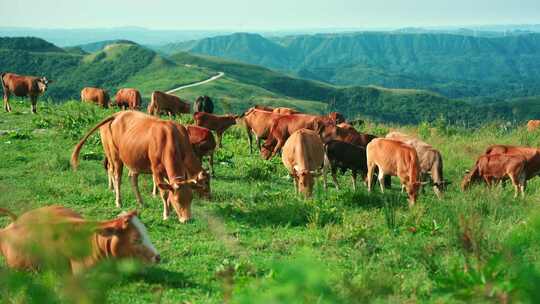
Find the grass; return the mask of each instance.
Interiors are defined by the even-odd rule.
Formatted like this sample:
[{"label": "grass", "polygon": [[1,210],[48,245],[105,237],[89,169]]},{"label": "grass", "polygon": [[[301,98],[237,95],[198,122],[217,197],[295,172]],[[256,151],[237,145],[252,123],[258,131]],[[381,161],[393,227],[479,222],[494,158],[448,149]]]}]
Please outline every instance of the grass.
[{"label": "grass", "polygon": [[[140,212],[154,243],[161,253],[163,263],[140,272],[127,264],[103,264],[83,279],[64,278],[54,273],[8,273],[0,278],[2,302],[52,302],[79,301],[121,303],[159,302],[164,303],[314,303],[418,302],[439,303],[484,302],[534,302],[538,294],[534,287],[538,279],[539,239],[538,202],[540,198],[540,180],[530,181],[525,199],[514,199],[511,187],[488,189],[480,185],[465,194],[458,189],[464,171],[472,165],[477,154],[491,143],[537,144],[539,137],[520,128],[504,130],[493,125],[472,131],[439,125],[423,125],[404,127],[405,131],[418,134],[442,151],[445,163],[445,178],[453,182],[441,201],[429,189],[420,196],[417,206],[411,210],[394,180],[394,188],[383,194],[376,190],[370,195],[362,184],[354,193],[348,174],[339,178],[344,190],[338,191],[331,186],[326,193],[318,183],[313,200],[304,200],[294,194],[293,185],[278,157],[268,162],[250,154],[243,131],[236,127],[226,131],[223,148],[216,155],[216,178],[212,180],[213,201],[193,199],[194,222],[182,225],[174,218],[165,223],[161,218],[161,203],[150,195],[151,181],[148,175],[141,178],[141,191],[147,204]],[[38,115],[28,114],[28,103],[13,102],[14,113],[0,113],[0,130],[8,131],[0,135],[0,206],[20,213],[43,205],[60,204],[76,210],[92,220],[114,218],[121,211],[114,207],[113,194],[107,190],[107,178],[101,162],[102,152],[98,136],[93,137],[82,152],[81,166],[77,172],[70,170],[69,159],[73,146],[93,124],[112,112],[76,102],[69,102],[63,105],[40,104]],[[123,189],[125,210],[138,208],[129,184],[124,177]],[[363,130],[381,135],[394,126],[367,123]],[[6,274],[4,261],[0,259],[0,273]],[[10,222],[0,217],[0,227]]]}]

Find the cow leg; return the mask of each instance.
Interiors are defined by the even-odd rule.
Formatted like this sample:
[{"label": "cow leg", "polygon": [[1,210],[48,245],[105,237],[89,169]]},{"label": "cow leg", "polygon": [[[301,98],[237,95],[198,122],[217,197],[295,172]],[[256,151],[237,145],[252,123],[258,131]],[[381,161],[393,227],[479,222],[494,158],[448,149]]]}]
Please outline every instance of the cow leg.
[{"label": "cow leg", "polygon": [[260,137],[256,136],[257,146],[258,144],[258,149],[260,152],[262,144],[261,142],[262,140]]},{"label": "cow leg", "polygon": [[331,173],[333,181],[337,190],[340,190],[340,188],[339,184],[337,180],[336,174],[337,168],[334,167],[334,165],[331,169]]},{"label": "cow leg", "polygon": [[210,173],[212,177],[215,177],[214,168],[214,161],[213,163],[214,155],[214,151],[212,151],[209,156],[209,163],[210,169]]},{"label": "cow leg", "polygon": [[368,192],[371,192],[372,188],[373,180],[373,174],[374,174],[373,170],[375,166],[375,164],[368,164],[367,181]]},{"label": "cow leg", "polygon": [[114,179],[115,199],[116,207],[121,208],[121,184],[123,168],[123,164],[120,162],[114,165]]},{"label": "cow leg", "polygon": [[222,148],[222,139],[223,131],[216,131],[218,146],[217,144],[218,148]]},{"label": "cow leg", "polygon": [[158,194],[158,188],[156,179],[153,177],[152,176],[153,184],[152,190],[152,194],[155,198]]},{"label": "cow leg", "polygon": [[108,184],[108,188],[109,190],[114,192],[114,167],[112,162],[110,162],[106,157],[105,162],[107,162],[107,166]]},{"label": "cow leg", "polygon": [[382,194],[383,193],[384,193],[385,188],[384,185],[384,178],[385,176],[383,171],[381,167],[379,165],[378,170],[378,179],[380,186]]},{"label": "cow leg", "polygon": [[37,112],[37,97],[33,96],[31,98],[31,112],[34,114],[38,113]]},{"label": "cow leg", "polygon": [[252,154],[253,153],[252,148],[253,139],[253,135],[250,129],[248,128],[246,128],[248,139],[249,146],[250,150],[250,154]]},{"label": "cow leg", "polygon": [[169,213],[170,205],[167,199],[166,194],[167,196],[169,192],[165,190],[159,189],[160,193],[160,197],[162,201],[163,205],[163,220],[168,220],[169,216]]},{"label": "cow leg", "polygon": [[10,94],[7,90],[5,91],[4,92],[4,109],[6,112],[10,112],[12,111],[11,107],[9,103]]},{"label": "cow leg", "polygon": [[357,189],[356,181],[357,177],[357,173],[356,170],[352,170],[352,174],[351,177],[352,175],[353,190],[356,191]]},{"label": "cow leg", "polygon": [[293,177],[293,183],[295,190],[295,194],[298,194],[299,193],[298,188],[298,181],[296,176],[295,175],[291,176]]},{"label": "cow leg", "polygon": [[138,173],[134,173],[130,172],[129,176],[133,191],[134,191],[138,203],[141,207],[144,206],[143,200],[139,190],[138,183]]}]

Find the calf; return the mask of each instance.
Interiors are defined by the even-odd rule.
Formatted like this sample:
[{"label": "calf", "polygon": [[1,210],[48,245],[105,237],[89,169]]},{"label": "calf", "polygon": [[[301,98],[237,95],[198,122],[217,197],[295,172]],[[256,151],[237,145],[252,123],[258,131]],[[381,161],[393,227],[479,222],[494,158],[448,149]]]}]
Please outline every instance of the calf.
[{"label": "calf", "polygon": [[177,114],[186,113],[190,113],[190,104],[186,101],[184,101],[177,96],[158,91],[154,91],[151,96],[151,101],[147,108],[147,113],[151,115],[155,115],[157,116],[164,112],[168,114],[171,117]]},{"label": "calf", "polygon": [[148,236],[145,226],[139,219],[136,211],[121,214],[117,219],[105,221],[87,221],[79,214],[67,208],[60,206],[48,206],[32,210],[25,213],[18,218],[3,208],[0,212],[12,216],[13,222],[0,231],[0,252],[4,257],[8,267],[23,270],[39,270],[46,266],[67,267],[74,273],[79,273],[105,259],[135,258],[150,263],[156,263],[160,261],[160,256]]},{"label": "calf", "polygon": [[293,133],[287,140],[283,147],[282,162],[293,178],[296,193],[300,192],[309,198],[312,194],[314,182],[314,177],[322,174],[324,179],[324,187],[326,190],[326,173],[324,145],[317,133],[311,130],[302,129]]},{"label": "calf", "polygon": [[105,90],[100,88],[86,87],[81,91],[81,102],[85,102],[92,103],[96,104],[104,108],[108,108],[110,102],[110,98],[108,92]]},{"label": "calf", "polygon": [[252,153],[252,143],[253,139],[252,136],[255,135],[257,143],[259,150],[261,149],[261,139],[265,139],[267,138],[274,119],[284,116],[281,114],[260,110],[255,108],[251,108],[240,117],[239,116],[238,122],[245,127],[247,133],[250,149],[250,153]]},{"label": "calf", "polygon": [[199,126],[204,127],[211,130],[216,132],[217,137],[217,141],[218,147],[222,148],[222,136],[225,131],[230,127],[235,124],[239,117],[236,115],[216,115],[208,113],[202,112],[198,112],[193,115],[195,125]]},{"label": "calf", "polygon": [[488,186],[492,186],[494,182],[498,182],[504,178],[509,177],[515,189],[515,196],[516,198],[521,191],[521,195],[524,196],[524,191],[526,187],[527,177],[526,169],[527,161],[523,155],[515,154],[491,154],[480,156],[476,162],[472,170],[464,178],[461,186],[463,191],[467,190],[473,182],[484,180]]},{"label": "calf", "polygon": [[205,96],[200,96],[195,100],[194,105],[194,112],[200,112],[213,113],[214,107],[214,105],[212,100],[209,96],[203,95]]},{"label": "calf", "polygon": [[373,175],[376,166],[378,169],[378,177],[382,193],[384,190],[384,184],[383,180],[385,175],[398,176],[402,185],[405,185],[409,199],[409,206],[412,207],[416,202],[419,188],[421,184],[419,181],[420,166],[417,154],[413,147],[402,142],[389,139],[378,138],[371,141],[367,146],[366,152],[367,156],[367,166],[368,170],[367,177],[368,191],[371,192]]},{"label": "calf", "polygon": [[214,137],[209,129],[192,125],[187,125],[187,131],[189,135],[189,140],[193,148],[195,155],[202,161],[204,156],[209,156],[209,160],[210,172],[212,176],[214,176],[213,161],[213,155],[216,148],[216,143]]},{"label": "calf", "polygon": [[349,168],[352,172],[353,189],[356,190],[356,183],[357,173],[361,172],[364,181],[367,173],[366,151],[364,147],[359,146],[336,140],[331,140],[325,145],[326,151],[331,168],[332,177],[337,189],[339,189],[339,185],[336,176],[336,171],[340,168],[343,175]]},{"label": "calf", "polygon": [[141,96],[139,91],[135,89],[129,88],[123,88],[118,91],[115,97],[115,101],[116,105],[124,110],[128,109],[131,110],[139,110],[142,102]]},{"label": "calf", "polygon": [[4,92],[3,99],[4,109],[7,113],[12,111],[9,101],[11,94],[13,94],[18,97],[29,97],[31,101],[31,112],[35,114],[37,111],[37,100],[39,96],[46,92],[48,84],[53,82],[45,77],[24,76],[11,73],[0,73],[0,81]]}]

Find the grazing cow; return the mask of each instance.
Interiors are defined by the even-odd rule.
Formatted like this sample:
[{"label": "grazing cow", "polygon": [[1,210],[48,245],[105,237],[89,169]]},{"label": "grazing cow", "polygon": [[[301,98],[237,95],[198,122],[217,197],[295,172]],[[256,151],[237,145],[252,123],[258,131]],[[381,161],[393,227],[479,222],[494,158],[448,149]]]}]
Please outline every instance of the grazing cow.
[{"label": "grazing cow", "polygon": [[225,131],[230,127],[235,124],[239,117],[236,115],[216,115],[208,113],[202,112],[198,112],[193,115],[195,125],[209,129],[216,132],[217,137],[217,141],[218,147],[222,148],[222,136]]},{"label": "grazing cow", "polygon": [[328,117],[329,118],[337,124],[344,123],[346,122],[346,120],[344,116],[341,113],[337,112],[332,112],[327,115]]},{"label": "grazing cow", "polygon": [[124,164],[128,167],[131,184],[140,205],[144,204],[138,188],[138,175],[142,173],[152,174],[154,180],[160,189],[160,195],[164,206],[163,219],[167,219],[171,203],[182,223],[188,221],[191,217],[192,188],[201,188],[209,191],[209,176],[203,169],[198,172],[190,172],[188,165],[198,160],[193,154],[193,150],[189,142],[187,131],[182,126],[183,132],[174,122],[161,120],[143,113],[132,111],[123,111],[110,116],[99,123],[88,132],[75,147],[72,154],[71,163],[75,169],[78,165],[78,158],[83,145],[90,135],[100,128],[103,146],[110,167],[114,176],[114,188],[116,196],[116,206],[121,207],[121,179]]},{"label": "grazing cow", "polygon": [[273,112],[274,108],[269,106],[263,105],[256,105],[252,108],[256,108],[255,109],[269,112]]},{"label": "grazing cow", "polygon": [[367,177],[368,191],[371,192],[373,175],[376,166],[378,169],[378,177],[382,193],[384,190],[384,184],[383,180],[385,175],[398,176],[402,185],[405,185],[409,199],[409,205],[411,208],[415,204],[421,183],[419,181],[420,166],[416,150],[411,146],[399,141],[388,139],[378,138],[371,141],[367,146],[366,152],[367,156],[367,164],[368,170]]},{"label": "grazing cow", "polygon": [[272,112],[274,113],[288,115],[292,114],[296,114],[300,113],[300,112],[294,109],[285,107],[276,107],[278,108],[274,108]]},{"label": "grazing cow", "polygon": [[311,197],[314,184],[314,177],[322,174],[324,179],[324,188],[326,189],[326,166],[324,146],[318,134],[312,130],[304,129],[300,129],[292,134],[287,140],[283,147],[282,162],[293,178],[296,193],[300,192],[307,197]]},{"label": "grazing cow", "polygon": [[481,155],[476,162],[473,168],[464,178],[461,186],[463,191],[467,190],[472,183],[484,180],[488,186],[492,186],[496,182],[500,182],[504,177],[509,177],[515,189],[515,197],[517,197],[520,192],[523,197],[526,186],[527,178],[526,165],[527,167],[527,160],[523,155],[517,154],[488,154],[486,155]]},{"label": "grazing cow", "polygon": [[147,114],[159,116],[163,112],[167,113],[170,117],[177,114],[186,113],[190,113],[190,103],[181,99],[177,96],[158,91],[154,91],[151,96],[151,101],[147,109]]},{"label": "grazing cow", "polygon": [[106,221],[90,221],[83,219],[81,215],[67,208],[60,206],[48,206],[29,211],[18,217],[3,208],[0,212],[11,216],[13,221],[10,225],[0,230],[0,252],[4,257],[8,267],[23,270],[39,270],[47,266],[67,268],[73,273],[79,273],[105,259],[135,258],[148,263],[156,263],[160,261],[160,255],[150,240],[144,224],[138,219],[136,211],[121,214],[118,218]]},{"label": "grazing cow", "polygon": [[13,111],[9,103],[9,99],[12,94],[18,97],[29,97],[31,101],[31,112],[35,114],[37,111],[37,100],[39,96],[46,92],[48,84],[53,82],[45,77],[24,76],[11,73],[0,73],[0,81],[4,92],[3,99],[4,111],[9,112]]},{"label": "grazing cow", "polygon": [[212,100],[209,96],[203,95],[205,96],[200,96],[195,100],[194,105],[194,112],[200,112],[213,113],[214,109],[214,105]]},{"label": "grazing cow", "polygon": [[213,155],[216,148],[216,143],[214,137],[209,129],[202,127],[191,125],[187,125],[187,131],[189,135],[189,140],[193,148],[195,155],[202,161],[204,156],[209,156],[209,160],[210,172],[212,176],[214,176],[213,161]]},{"label": "grazing cow", "polygon": [[529,132],[533,132],[534,131],[540,127],[540,120],[529,120],[527,123],[527,129]]},{"label": "grazing cow", "polygon": [[527,161],[527,165],[525,169],[526,173],[527,179],[528,180],[540,174],[540,149],[536,148],[529,147],[525,147],[506,145],[492,145],[487,148],[484,154],[486,155],[495,154],[517,154],[521,155],[525,157]]},{"label": "grazing cow", "polygon": [[[386,138],[397,140],[405,143],[415,148],[419,159],[422,177],[430,176],[434,191],[438,198],[441,198],[443,192],[446,184],[443,177],[443,161],[441,153],[430,145],[416,138],[400,132],[395,131],[387,134]],[[426,180],[423,177],[422,180]]]},{"label": "grazing cow", "polygon": [[343,175],[349,168],[352,172],[353,189],[356,190],[356,180],[358,171],[362,174],[364,180],[367,174],[366,151],[364,147],[337,140],[330,140],[325,146],[328,159],[330,163],[333,180],[337,189],[339,189],[339,185],[336,176],[336,172],[339,168]]},{"label": "grazing cow", "polygon": [[81,91],[81,102],[93,103],[98,105],[104,108],[108,108],[109,107],[110,99],[108,92],[105,90],[100,88],[86,87]]},{"label": "grazing cow", "polygon": [[336,139],[352,144],[364,147],[365,148],[370,141],[378,137],[372,134],[362,133],[358,132],[352,125],[345,123],[341,123],[337,125],[336,135]]},{"label": "grazing cow", "polygon": [[250,153],[252,153],[252,144],[253,140],[252,136],[255,135],[259,151],[261,148],[261,139],[267,139],[272,123],[275,118],[284,116],[281,114],[260,110],[253,108],[251,108],[241,116],[238,121],[239,124],[244,125],[247,133],[250,149]]},{"label": "grazing cow", "polygon": [[279,152],[284,144],[288,137],[296,131],[304,128],[316,131],[324,142],[334,139],[336,135],[336,126],[333,121],[330,121],[327,117],[303,114],[293,114],[291,115],[284,115],[273,120],[269,135],[265,141],[261,149],[261,156],[267,160],[271,158]]},{"label": "grazing cow", "polygon": [[118,91],[115,97],[115,101],[116,105],[124,110],[139,110],[142,103],[141,95],[139,91],[135,89],[129,88],[123,88]]}]

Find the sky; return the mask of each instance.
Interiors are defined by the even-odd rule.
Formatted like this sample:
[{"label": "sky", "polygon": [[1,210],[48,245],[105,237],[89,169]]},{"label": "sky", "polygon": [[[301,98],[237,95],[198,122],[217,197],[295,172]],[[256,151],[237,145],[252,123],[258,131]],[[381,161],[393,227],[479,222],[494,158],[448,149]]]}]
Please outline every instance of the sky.
[{"label": "sky", "polygon": [[0,27],[69,28],[103,28],[129,26],[138,26],[152,29],[199,30],[278,30],[316,28],[396,28],[414,26],[451,26],[497,24],[521,24],[540,23],[540,0],[360,0],[268,0],[264,1],[252,0],[115,0],[24,0],[0,0]]}]

